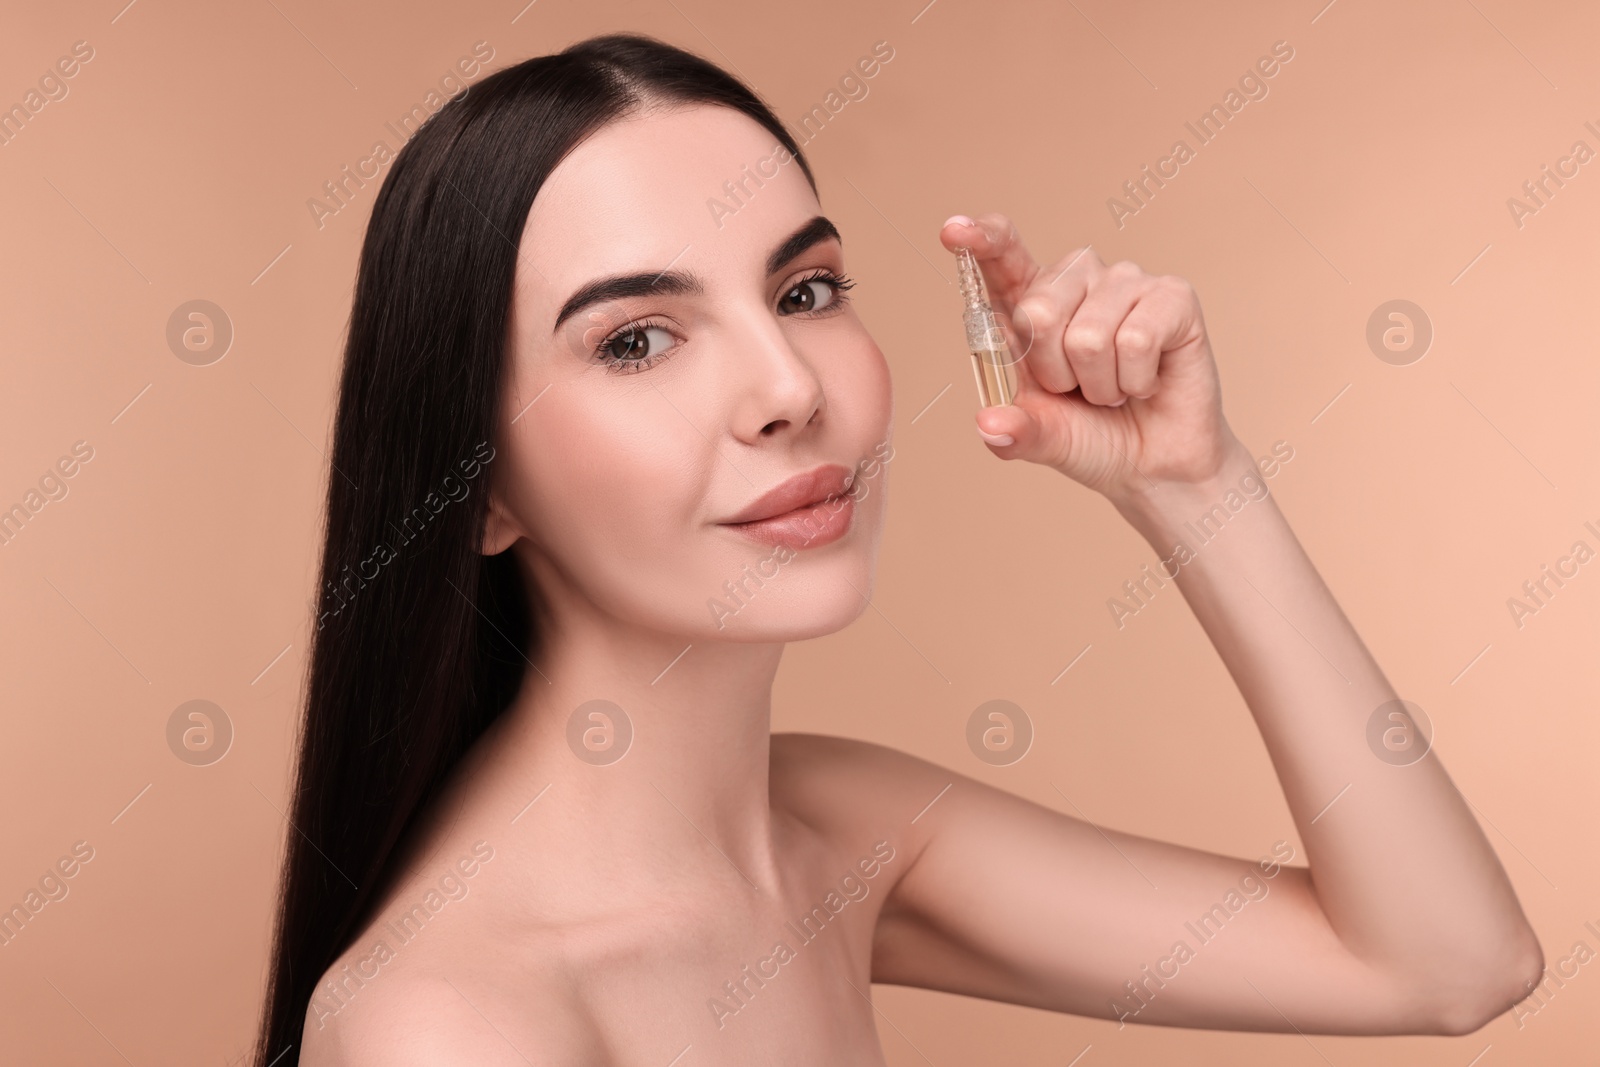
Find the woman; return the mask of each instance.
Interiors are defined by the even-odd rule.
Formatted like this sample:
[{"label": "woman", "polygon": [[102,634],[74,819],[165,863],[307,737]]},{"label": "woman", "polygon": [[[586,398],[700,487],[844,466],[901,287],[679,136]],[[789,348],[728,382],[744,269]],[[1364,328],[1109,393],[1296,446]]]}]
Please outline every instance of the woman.
[{"label": "woman", "polygon": [[[1097,827],[884,747],[839,738],[769,734],[770,689],[785,643],[840,630],[867,607],[892,455],[888,368],[851,307],[838,232],[821,213],[810,169],[787,130],[745,87],[709,63],[648,38],[609,35],[500,71],[445,106],[399,153],[377,199],[360,261],[331,461],[323,582],[260,1064],[881,1064],[869,983],[912,985],[1097,1017],[1191,1027],[1360,1034],[1466,1034],[1508,1008],[1542,972],[1542,954],[1503,871],[1435,754],[1398,766],[1368,748],[1368,720],[1396,695],[1311,566],[1270,495],[1241,512],[1175,578],[1246,697],[1280,777],[1311,866],[1239,860]],[[977,427],[998,457],[1042,463],[1102,493],[1165,557],[1188,520],[1257,477],[1255,462],[1223,418],[1216,370],[1193,289],[1081,250],[1041,269],[1002,215],[947,221],[942,242],[975,250],[994,301],[1028,339],[1017,403],[981,410]]]}]

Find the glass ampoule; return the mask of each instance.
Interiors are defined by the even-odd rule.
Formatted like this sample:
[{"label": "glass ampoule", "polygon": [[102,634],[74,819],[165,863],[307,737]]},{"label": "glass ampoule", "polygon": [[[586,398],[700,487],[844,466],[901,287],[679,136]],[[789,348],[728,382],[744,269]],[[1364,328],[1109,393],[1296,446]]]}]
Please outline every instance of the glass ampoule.
[{"label": "glass ampoule", "polygon": [[961,247],[956,250],[959,282],[964,302],[963,316],[968,348],[971,355],[979,395],[983,407],[1013,404],[1017,389],[1017,376],[1004,328],[985,296],[981,274],[975,257],[969,248]]}]

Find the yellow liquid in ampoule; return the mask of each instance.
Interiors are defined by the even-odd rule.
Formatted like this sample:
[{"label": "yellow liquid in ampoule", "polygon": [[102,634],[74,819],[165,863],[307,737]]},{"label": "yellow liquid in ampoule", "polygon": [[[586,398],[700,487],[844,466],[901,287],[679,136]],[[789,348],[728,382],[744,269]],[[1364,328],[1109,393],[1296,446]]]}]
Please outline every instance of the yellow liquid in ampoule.
[{"label": "yellow liquid in ampoule", "polygon": [[986,407],[1013,404],[1017,391],[1017,374],[1004,330],[984,293],[980,267],[970,248],[957,248],[958,277],[964,303],[963,322],[981,402]]},{"label": "yellow liquid in ampoule", "polygon": [[1015,370],[1008,347],[1002,346],[994,349],[970,349],[978,390],[983,406],[1009,405],[1014,402],[1017,387]]}]

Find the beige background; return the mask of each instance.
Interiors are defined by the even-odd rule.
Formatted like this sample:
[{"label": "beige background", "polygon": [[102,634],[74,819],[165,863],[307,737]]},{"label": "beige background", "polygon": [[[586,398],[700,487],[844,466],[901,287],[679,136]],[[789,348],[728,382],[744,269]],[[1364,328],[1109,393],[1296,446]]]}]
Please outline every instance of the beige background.
[{"label": "beige background", "polygon": [[[305,202],[378,139],[481,40],[499,67],[604,30],[636,28],[705,54],[747,76],[784,119],[796,121],[881,39],[895,56],[807,147],[846,245],[862,314],[892,361],[898,414],[890,518],[874,607],[846,632],[791,649],[778,680],[776,727],[848,734],[895,745],[1066,811],[1064,793],[1094,821],[1254,859],[1295,833],[1248,713],[1191,614],[1170,587],[1119,632],[1104,603],[1154,555],[1103,501],[1049,471],[994,461],[971,428],[975,399],[938,225],[951,212],[1008,211],[1041,258],[1081,245],[1195,282],[1207,312],[1232,424],[1259,455],[1281,438],[1295,457],[1270,484],[1313,557],[1400,692],[1432,716],[1438,747],[1514,879],[1554,966],[1579,940],[1600,951],[1595,768],[1600,563],[1590,563],[1519,630],[1505,602],[1600,522],[1593,317],[1600,163],[1590,163],[1519,229],[1505,202],[1600,122],[1600,10],[1579,2],[1266,3],[807,3],[765,7],[709,0],[365,5],[332,10],[305,0],[12,6],[0,50],[0,105],[22,97],[80,39],[95,55],[0,153],[1,509],[19,502],[78,440],[94,454],[0,554],[4,743],[0,745],[0,905],[16,902],[79,840],[95,855],[0,955],[0,1042],[6,1063],[236,1063],[256,1023],[306,636],[334,385],[358,246],[376,184],[318,229]],[[1520,1027],[1509,1013],[1470,1037],[1375,1039],[1213,1033],[1129,1026],[899,988],[876,989],[890,1064],[1572,1064],[1591,1061],[1600,1031],[1600,963],[1588,964]],[[1296,52],[1255,101],[1120,230],[1105,204],[1280,39]],[[963,739],[970,711],[997,696],[1018,702],[1036,723],[1035,747],[1013,767],[981,765]],[[1436,334],[1424,359],[1403,368],[1379,361],[1364,341],[1370,312],[1397,297],[1425,308]],[[224,759],[200,768],[175,758],[164,731],[176,706],[199,697],[221,705],[237,733]],[[164,338],[174,308],[199,297],[221,305],[237,333],[224,359],[206,367],[179,361]]]}]

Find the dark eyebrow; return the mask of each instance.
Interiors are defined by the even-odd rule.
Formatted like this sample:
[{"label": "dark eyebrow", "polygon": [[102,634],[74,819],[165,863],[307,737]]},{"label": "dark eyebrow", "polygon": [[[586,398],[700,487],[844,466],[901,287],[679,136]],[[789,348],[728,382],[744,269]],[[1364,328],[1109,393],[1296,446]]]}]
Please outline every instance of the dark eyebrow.
[{"label": "dark eyebrow", "polygon": [[657,272],[644,272],[601,279],[582,286],[565,302],[557,316],[554,330],[558,330],[563,322],[574,314],[586,307],[599,302],[653,294],[681,295],[702,293],[705,289],[698,277],[681,271],[665,270]]},{"label": "dark eyebrow", "polygon": [[[562,306],[557,316],[553,332],[559,329],[563,322],[584,308],[599,302],[655,294],[677,295],[700,294],[704,292],[703,282],[694,274],[669,269],[656,272],[643,272],[600,279],[581,286]],[[781,242],[769,256],[766,262],[767,275],[775,274],[791,261],[813,246],[829,239],[843,241],[835,225],[825,217],[817,215]]]},{"label": "dark eyebrow", "polygon": [[839,232],[830,220],[822,216],[816,216],[783,241],[769,256],[766,265],[767,275],[775,274],[791,261],[813,246],[830,238],[842,242]]}]

